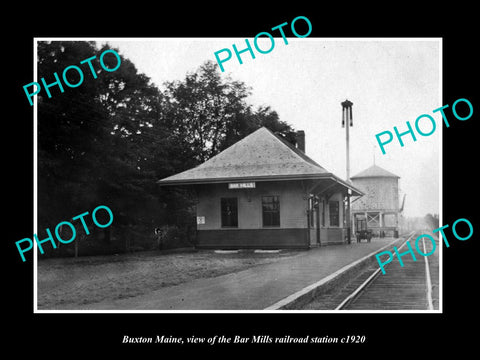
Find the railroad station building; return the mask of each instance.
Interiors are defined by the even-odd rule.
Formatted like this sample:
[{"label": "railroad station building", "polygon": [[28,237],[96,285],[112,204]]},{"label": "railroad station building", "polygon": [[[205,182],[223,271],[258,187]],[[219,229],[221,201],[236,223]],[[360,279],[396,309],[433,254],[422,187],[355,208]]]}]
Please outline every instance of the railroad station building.
[{"label": "railroad station building", "polygon": [[363,192],[325,169],[305,154],[305,135],[303,131],[297,131],[295,145],[266,128],[262,127],[205,162],[196,167],[158,181],[161,186],[192,186],[197,196],[196,214],[197,224],[196,246],[200,248],[227,249],[253,248],[258,249],[303,248],[344,243],[347,237],[347,231],[344,220],[345,210],[345,200],[347,196],[362,196]]},{"label": "railroad station building", "polygon": [[374,164],[374,165],[351,177],[352,184],[366,194],[366,195],[352,202],[353,233],[365,226],[373,232],[373,236],[381,237],[388,236],[398,237],[398,231],[399,215],[402,210],[399,206],[399,198],[398,181],[400,177]]}]

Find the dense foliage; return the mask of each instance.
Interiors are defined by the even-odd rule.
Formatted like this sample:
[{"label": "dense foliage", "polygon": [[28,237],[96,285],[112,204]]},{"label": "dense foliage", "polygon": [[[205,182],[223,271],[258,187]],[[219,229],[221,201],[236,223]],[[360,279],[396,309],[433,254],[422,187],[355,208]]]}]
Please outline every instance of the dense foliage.
[{"label": "dense foliage", "polygon": [[[97,47],[93,42],[54,41],[38,43],[38,78],[44,77],[47,83],[54,81],[53,72],[61,73],[64,68],[96,55],[93,65],[98,77],[93,79],[85,64],[85,77],[81,86],[74,88],[65,87],[63,93],[56,87],[51,87],[52,98],[38,95],[38,227],[40,240],[44,234],[40,229],[53,228],[56,224],[86,211],[92,211],[97,205],[106,205],[112,209],[115,217],[113,225],[103,231],[97,230],[87,237],[78,236],[75,242],[80,255],[119,252],[153,247],[156,243],[154,229],[166,225],[178,228],[183,237],[178,246],[194,241],[194,198],[188,189],[172,188],[160,188],[156,182],[160,179],[198,165],[260,127],[265,126],[276,132],[288,134],[292,129],[288,124],[279,120],[277,113],[268,107],[255,108],[246,102],[251,90],[243,83],[221,75],[215,63],[207,61],[194,72],[186,74],[184,80],[165,83],[163,89],[156,88],[147,76],[138,72],[134,64],[122,56],[120,68],[113,72],[105,71],[98,63],[99,55],[110,46]],[[55,250],[55,255],[73,254],[73,244]],[[83,232],[80,224],[77,235]]]}]

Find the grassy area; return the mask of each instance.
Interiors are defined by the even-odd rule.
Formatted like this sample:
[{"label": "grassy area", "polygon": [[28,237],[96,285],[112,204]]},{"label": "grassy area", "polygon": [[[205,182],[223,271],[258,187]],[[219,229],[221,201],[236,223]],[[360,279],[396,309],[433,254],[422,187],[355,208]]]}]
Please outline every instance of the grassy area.
[{"label": "grassy area", "polygon": [[73,258],[39,259],[37,272],[38,276],[38,309],[42,310],[51,309],[75,309],[75,305],[93,303],[110,299],[118,299],[137,296],[165,287],[174,285],[200,278],[213,277],[242,270],[250,267],[281,260],[285,258],[300,255],[302,251],[283,251],[279,253],[255,253],[251,251],[242,251],[238,253],[218,253],[205,250],[179,253],[162,254],[157,251],[148,251],[130,254]]}]

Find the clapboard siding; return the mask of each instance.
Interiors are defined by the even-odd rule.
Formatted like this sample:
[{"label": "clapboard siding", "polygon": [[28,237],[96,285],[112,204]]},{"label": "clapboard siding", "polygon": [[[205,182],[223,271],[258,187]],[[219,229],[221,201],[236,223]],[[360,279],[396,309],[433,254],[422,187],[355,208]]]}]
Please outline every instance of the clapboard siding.
[{"label": "clapboard siding", "polygon": [[398,190],[398,178],[361,178],[352,180],[355,186],[367,194],[352,204],[352,210],[387,210],[398,211],[399,207]]},{"label": "clapboard siding", "polygon": [[221,211],[220,202],[222,197],[236,197],[238,202],[238,229],[259,229],[263,228],[262,212],[262,196],[270,195],[279,197],[280,201],[280,224],[279,228],[306,228],[306,201],[302,190],[301,185],[298,181],[288,181],[284,182],[257,182],[255,189],[228,189],[228,183],[203,185],[198,187],[198,193],[197,216],[205,217],[205,224],[198,224],[197,230],[215,230],[222,229],[221,224]]},{"label": "clapboard siding", "polygon": [[265,249],[290,248],[308,248],[309,246],[307,235],[307,229],[292,229],[279,228],[275,229],[245,229],[201,230],[197,231],[197,248],[231,249],[254,248]]}]

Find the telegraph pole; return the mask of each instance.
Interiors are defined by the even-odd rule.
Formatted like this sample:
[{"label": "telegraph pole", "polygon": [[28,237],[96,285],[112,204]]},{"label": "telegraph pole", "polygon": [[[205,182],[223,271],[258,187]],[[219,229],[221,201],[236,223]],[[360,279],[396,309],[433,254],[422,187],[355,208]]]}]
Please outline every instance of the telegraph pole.
[{"label": "telegraph pole", "polygon": [[[341,103],[342,107],[342,127],[346,127],[346,170],[347,182],[350,183],[350,170],[349,147],[349,127],[353,126],[352,105],[354,104],[350,101],[346,100]],[[347,241],[349,245],[351,242],[351,222],[350,193],[350,189],[348,189],[347,194],[346,224],[347,226]]]}]

